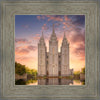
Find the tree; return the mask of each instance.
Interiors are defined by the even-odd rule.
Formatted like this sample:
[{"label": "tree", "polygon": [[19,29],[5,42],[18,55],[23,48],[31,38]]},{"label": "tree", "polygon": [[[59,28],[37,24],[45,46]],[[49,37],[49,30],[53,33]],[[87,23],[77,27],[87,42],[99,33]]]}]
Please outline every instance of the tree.
[{"label": "tree", "polygon": [[82,69],[81,73],[85,74],[85,67],[83,68]]},{"label": "tree", "polygon": [[27,66],[26,69],[27,74],[28,74],[32,75],[36,77],[37,75],[37,70],[33,69],[29,69]]},{"label": "tree", "polygon": [[20,63],[15,62],[15,73],[21,75],[25,74],[26,72],[26,70],[25,65],[21,65]]},{"label": "tree", "polygon": [[15,73],[19,75],[22,75],[26,73],[29,75],[31,75],[35,77],[37,76],[37,70],[33,69],[31,69],[27,67],[26,66],[19,63],[15,62]]},{"label": "tree", "polygon": [[75,70],[74,75],[80,75],[80,71],[76,71]]}]

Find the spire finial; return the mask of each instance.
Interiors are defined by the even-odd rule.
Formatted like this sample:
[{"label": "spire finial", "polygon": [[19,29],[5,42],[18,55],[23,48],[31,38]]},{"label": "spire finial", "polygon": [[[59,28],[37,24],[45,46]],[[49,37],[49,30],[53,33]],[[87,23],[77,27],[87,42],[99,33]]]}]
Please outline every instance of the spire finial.
[{"label": "spire finial", "polygon": [[42,38],[43,36],[43,30],[42,32]]},{"label": "spire finial", "polygon": [[53,23],[53,35],[55,32],[55,25]]}]

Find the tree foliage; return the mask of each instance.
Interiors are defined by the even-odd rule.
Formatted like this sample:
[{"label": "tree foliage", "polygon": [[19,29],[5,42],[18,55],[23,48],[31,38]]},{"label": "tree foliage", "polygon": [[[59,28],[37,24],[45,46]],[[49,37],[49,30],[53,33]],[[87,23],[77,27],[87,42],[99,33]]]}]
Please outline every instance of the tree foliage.
[{"label": "tree foliage", "polygon": [[85,67],[83,68],[82,69],[81,73],[85,74]]},{"label": "tree foliage", "polygon": [[34,76],[37,76],[37,70],[33,69],[28,69],[30,68],[26,67],[26,73]]},{"label": "tree foliage", "polygon": [[15,62],[15,73],[21,75],[25,74],[26,72],[26,70],[25,65],[21,65],[20,63]]},{"label": "tree foliage", "polygon": [[74,75],[79,75],[80,73],[80,71],[76,71],[75,70]]},{"label": "tree foliage", "polygon": [[80,75],[80,73],[84,74],[85,74],[85,67],[83,67],[81,71],[82,72],[78,71],[76,71],[75,70],[74,75]]},{"label": "tree foliage", "polygon": [[26,66],[19,63],[15,62],[15,73],[19,75],[22,75],[26,73],[33,76],[37,76],[37,70],[33,69],[31,69],[27,67]]}]

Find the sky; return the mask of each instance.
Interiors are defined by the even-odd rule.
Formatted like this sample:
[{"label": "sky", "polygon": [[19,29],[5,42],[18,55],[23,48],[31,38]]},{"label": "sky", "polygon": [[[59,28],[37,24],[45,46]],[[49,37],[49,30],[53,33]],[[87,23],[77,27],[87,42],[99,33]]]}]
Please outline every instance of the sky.
[{"label": "sky", "polygon": [[42,33],[43,31],[45,41],[47,48],[47,52],[49,49],[49,43],[50,37],[52,33],[52,29],[53,23],[55,26],[55,31],[58,41],[58,50],[60,53],[60,49],[62,42],[63,37],[65,32],[66,37],[70,45],[69,47],[70,53],[69,51],[70,63],[70,68],[73,68],[75,72],[76,71],[81,71],[81,70],[85,65],[85,16],[83,15],[15,15],[15,61],[22,64],[27,66],[28,67],[32,69],[37,69],[38,67],[38,43]]}]

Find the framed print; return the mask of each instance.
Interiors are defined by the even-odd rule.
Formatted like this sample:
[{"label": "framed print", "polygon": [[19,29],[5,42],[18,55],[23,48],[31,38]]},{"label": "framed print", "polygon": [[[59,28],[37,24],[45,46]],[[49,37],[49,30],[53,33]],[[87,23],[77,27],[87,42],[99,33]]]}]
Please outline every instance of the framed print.
[{"label": "framed print", "polygon": [[89,100],[87,99],[100,100],[99,89],[100,85],[99,76],[99,34],[99,1],[95,0],[88,1],[78,1],[60,0],[58,1],[54,0],[50,1],[46,0],[42,1],[29,0],[11,1],[5,1],[7,0],[1,2],[1,29],[0,33],[1,37],[1,49],[0,47],[1,53],[1,67],[0,65],[1,71],[1,98],[5,100],[12,99],[12,98],[17,99],[50,100],[58,100],[69,99],[73,100],[75,99],[79,100],[83,99]]}]

